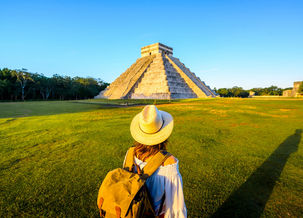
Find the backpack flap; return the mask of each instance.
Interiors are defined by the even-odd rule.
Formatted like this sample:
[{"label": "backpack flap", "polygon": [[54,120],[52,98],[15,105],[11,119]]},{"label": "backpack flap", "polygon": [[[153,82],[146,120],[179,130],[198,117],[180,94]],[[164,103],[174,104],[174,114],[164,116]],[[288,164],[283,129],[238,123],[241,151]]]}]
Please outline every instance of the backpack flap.
[{"label": "backpack flap", "polygon": [[135,147],[132,147],[128,149],[125,160],[123,164],[123,168],[129,171],[132,171],[132,169],[134,162],[134,153]]},{"label": "backpack flap", "polygon": [[131,203],[137,193],[142,187],[144,185],[145,181],[141,179],[139,175],[120,168],[118,168],[109,172],[106,176],[99,190],[97,203],[99,208],[106,212],[107,215],[111,214],[112,215],[116,215],[120,211],[121,217],[125,217],[127,214]]},{"label": "backpack flap", "polygon": [[165,161],[171,154],[166,151],[162,150],[161,150],[149,160],[146,165],[143,169],[143,175],[141,175],[145,178],[147,178],[153,174]]}]

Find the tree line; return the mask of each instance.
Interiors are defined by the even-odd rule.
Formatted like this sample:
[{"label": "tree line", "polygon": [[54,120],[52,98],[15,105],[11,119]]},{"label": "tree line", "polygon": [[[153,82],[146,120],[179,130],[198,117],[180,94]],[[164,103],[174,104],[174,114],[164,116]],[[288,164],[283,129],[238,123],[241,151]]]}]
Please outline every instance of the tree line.
[{"label": "tree line", "polygon": [[0,69],[0,100],[26,100],[24,99],[33,100],[61,100],[84,99],[92,98],[97,95],[109,85],[102,80],[89,77],[85,78],[81,77],[75,77],[63,76],[55,74],[51,77],[47,77],[42,74],[36,73],[32,73],[25,69],[19,69],[13,70],[6,68],[2,68],[4,69]]},{"label": "tree line", "polygon": [[[85,99],[92,98],[97,95],[109,85],[109,84],[99,79],[88,77],[89,78],[63,76],[55,74],[51,77],[47,77],[42,74],[29,72],[25,68],[13,70],[6,68],[0,69],[0,100],[8,100],[12,101],[29,99],[27,100],[62,100]],[[252,91],[258,96],[267,95],[272,95],[281,96],[284,90],[291,89],[293,88],[289,88],[283,89],[276,86],[272,86],[264,88],[254,88],[249,90],[245,90],[241,87],[235,86],[231,88],[219,88],[214,90],[222,97],[240,97],[244,98],[249,96],[249,92]],[[301,92],[303,93],[303,82],[300,87]]]},{"label": "tree line", "polygon": [[293,88],[289,88],[283,89],[276,86],[272,86],[264,88],[253,88],[249,90],[245,90],[241,87],[233,86],[235,87],[229,88],[225,88],[215,89],[216,92],[222,97],[243,97],[241,98],[248,97],[251,90],[253,92],[258,96],[267,96],[269,95],[280,96],[282,95],[284,90],[291,89]]}]

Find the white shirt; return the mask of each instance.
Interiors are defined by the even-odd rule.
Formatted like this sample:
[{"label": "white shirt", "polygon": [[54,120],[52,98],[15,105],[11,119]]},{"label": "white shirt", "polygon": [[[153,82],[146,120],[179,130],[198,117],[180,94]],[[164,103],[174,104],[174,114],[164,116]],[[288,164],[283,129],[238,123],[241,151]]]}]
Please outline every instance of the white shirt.
[{"label": "white shirt", "polygon": [[[187,217],[187,211],[184,199],[183,188],[183,184],[181,175],[179,171],[179,160],[174,164],[164,166],[160,166],[155,172],[154,174],[147,179],[146,184],[151,196],[152,203],[155,209],[156,215],[160,215],[165,213],[164,218],[180,218]],[[134,159],[136,164],[142,169],[147,163],[142,161],[135,157]],[[162,202],[162,198],[165,193],[165,199],[164,204],[161,211],[159,211]]]}]

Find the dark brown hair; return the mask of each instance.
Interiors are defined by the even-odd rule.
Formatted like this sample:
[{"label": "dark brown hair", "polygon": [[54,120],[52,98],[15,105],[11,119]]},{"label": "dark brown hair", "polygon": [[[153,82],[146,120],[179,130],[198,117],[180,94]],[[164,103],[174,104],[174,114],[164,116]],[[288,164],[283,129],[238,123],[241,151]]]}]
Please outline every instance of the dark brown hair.
[{"label": "dark brown hair", "polygon": [[167,150],[167,145],[168,141],[166,139],[164,142],[154,145],[151,146],[142,144],[136,141],[134,142],[135,148],[135,156],[139,159],[143,161],[144,161],[149,157],[153,156],[154,155],[161,150]]}]

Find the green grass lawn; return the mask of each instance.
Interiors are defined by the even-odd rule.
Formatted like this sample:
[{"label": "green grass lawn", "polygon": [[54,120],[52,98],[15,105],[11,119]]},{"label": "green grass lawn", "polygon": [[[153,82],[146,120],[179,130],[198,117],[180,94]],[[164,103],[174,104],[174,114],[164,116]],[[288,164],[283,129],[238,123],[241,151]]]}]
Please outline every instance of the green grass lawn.
[{"label": "green grass lawn", "polygon": [[[173,133],[169,140],[169,151],[179,159],[181,172],[183,179],[186,204],[190,217],[230,216],[263,217],[303,217],[303,138],[303,101],[290,99],[265,100],[261,99],[207,99],[201,100],[157,101],[159,108],[174,115],[175,125]],[[118,101],[89,100],[85,101],[42,102],[0,103],[0,217],[21,216],[98,217],[96,201],[99,186],[108,171],[121,166],[126,152],[133,141],[130,135],[129,126],[133,116],[141,110],[143,106],[125,107],[107,107],[104,103],[120,104],[126,102]],[[131,101],[131,104],[152,103],[155,101]]]}]

